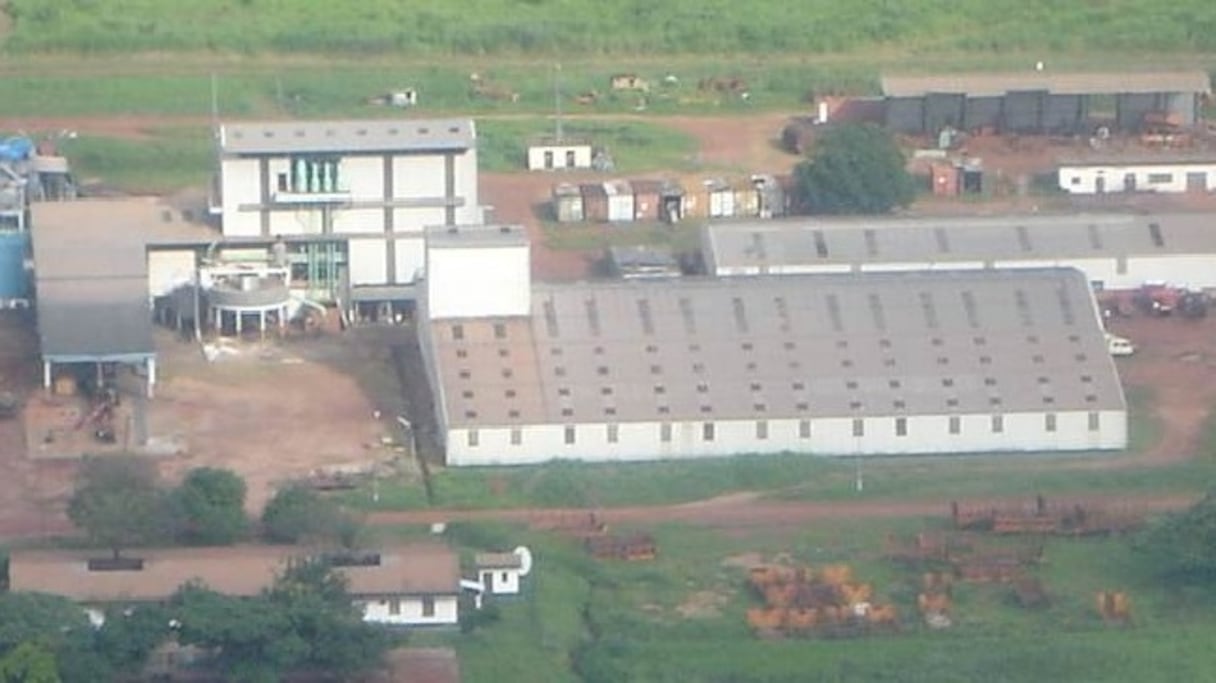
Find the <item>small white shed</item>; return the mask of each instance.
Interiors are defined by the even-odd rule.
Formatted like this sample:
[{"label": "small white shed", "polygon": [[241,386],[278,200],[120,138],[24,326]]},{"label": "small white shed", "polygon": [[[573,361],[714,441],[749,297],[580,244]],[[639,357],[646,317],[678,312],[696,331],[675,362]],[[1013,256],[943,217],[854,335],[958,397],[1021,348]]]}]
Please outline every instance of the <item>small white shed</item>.
[{"label": "small white shed", "polygon": [[535,142],[528,147],[527,158],[527,170],[562,170],[589,169],[592,165],[592,147],[590,143],[579,141],[564,141],[545,140]]},{"label": "small white shed", "polygon": [[480,553],[475,555],[474,562],[478,575],[478,579],[487,594],[496,595],[514,595],[520,592],[521,578],[529,574],[532,563],[532,557],[528,548],[522,546],[509,553]]}]

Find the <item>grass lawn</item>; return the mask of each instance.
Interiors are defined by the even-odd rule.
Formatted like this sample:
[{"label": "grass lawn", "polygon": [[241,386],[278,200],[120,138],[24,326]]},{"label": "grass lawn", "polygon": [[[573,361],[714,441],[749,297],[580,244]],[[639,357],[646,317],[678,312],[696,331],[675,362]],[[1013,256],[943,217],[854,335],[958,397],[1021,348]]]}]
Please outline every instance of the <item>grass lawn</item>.
[{"label": "grass lawn", "polygon": [[[928,631],[914,617],[919,570],[896,565],[882,557],[883,540],[888,533],[910,534],[939,524],[930,520],[909,519],[886,521],[839,521],[786,531],[757,530],[744,535],[671,525],[653,529],[660,555],[653,563],[598,562],[588,559],[575,542],[504,527],[491,527],[481,542],[526,543],[534,550],[536,570],[525,582],[525,596],[499,601],[502,620],[467,636],[451,634],[439,640],[457,646],[466,682],[586,681],[794,683],[804,681],[1155,681],[1206,680],[1216,656],[1204,643],[1216,634],[1216,597],[1211,592],[1158,582],[1150,573],[1149,559],[1132,551],[1127,539],[1048,539],[1043,564],[1031,571],[1045,583],[1053,602],[1044,611],[1027,610],[1013,605],[1009,586],[1001,584],[960,584],[955,588],[954,628],[939,632]],[[743,612],[756,603],[745,585],[745,566],[756,559],[770,559],[780,554],[798,564],[849,563],[859,581],[873,583],[878,602],[895,604],[901,613],[901,633],[854,639],[755,640],[747,629]],[[1092,606],[1098,590],[1124,590],[1132,597],[1134,624],[1127,628],[1104,625]],[[985,547],[1017,546],[1027,540],[981,539]],[[467,525],[458,535],[468,542],[476,525]]]}]

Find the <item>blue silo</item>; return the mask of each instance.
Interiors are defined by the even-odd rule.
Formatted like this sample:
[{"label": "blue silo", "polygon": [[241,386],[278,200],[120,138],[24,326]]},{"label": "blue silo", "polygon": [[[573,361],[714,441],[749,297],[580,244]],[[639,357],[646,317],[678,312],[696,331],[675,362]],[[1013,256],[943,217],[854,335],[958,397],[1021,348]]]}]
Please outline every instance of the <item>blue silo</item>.
[{"label": "blue silo", "polygon": [[29,274],[25,266],[29,245],[29,233],[25,231],[0,231],[0,302],[11,300],[24,300],[29,298],[30,292]]}]

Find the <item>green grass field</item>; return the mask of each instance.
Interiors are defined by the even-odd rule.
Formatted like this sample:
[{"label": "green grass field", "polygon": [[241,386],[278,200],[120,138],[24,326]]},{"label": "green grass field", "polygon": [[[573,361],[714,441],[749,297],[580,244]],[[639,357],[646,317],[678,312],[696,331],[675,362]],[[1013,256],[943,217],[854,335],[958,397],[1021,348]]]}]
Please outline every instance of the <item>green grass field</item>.
[{"label": "green grass field", "polygon": [[744,4],[722,0],[670,0],[661,4],[632,0],[609,4],[555,0],[469,0],[465,2],[366,0],[355,5],[314,0],[211,0],[186,4],[144,0],[9,0],[6,7],[13,26],[3,45],[11,52],[55,51],[120,52],[135,50],[212,50],[242,52],[312,52],[435,54],[520,54],[755,53],[867,51],[898,48],[912,54],[939,51],[995,52],[1032,49],[1069,50],[1101,49],[1182,52],[1216,49],[1216,15],[1211,4],[1202,0],[1177,0],[1168,6],[1150,8],[1133,0],[1075,3],[1029,0],[1012,5],[976,0],[909,0],[897,3],[863,0],[846,4],[817,0],[792,5],[778,0],[758,0]]},{"label": "green grass field", "polygon": [[[500,526],[461,525],[457,535],[464,541],[504,544],[527,541],[538,559],[522,598],[500,600],[502,620],[468,636],[429,636],[424,642],[452,643],[459,649],[464,677],[469,683],[531,681],[760,683],[818,681],[1090,681],[1094,682],[1206,680],[1216,655],[1202,644],[1216,634],[1212,593],[1156,581],[1148,558],[1132,552],[1127,539],[1053,539],[1045,546],[1044,563],[1031,571],[1046,584],[1052,606],[1038,612],[1014,606],[1007,584],[959,584],[955,591],[954,628],[935,633],[917,623],[914,606],[919,570],[899,566],[881,557],[887,533],[908,534],[935,527],[929,520],[832,522],[787,532],[757,530],[744,536],[673,525],[653,529],[660,551],[659,560],[639,563],[599,562],[587,558],[575,543]],[[903,618],[901,633],[853,639],[754,640],[746,626],[743,612],[755,603],[744,584],[746,563],[784,553],[790,561],[812,565],[848,562],[859,579],[874,584],[878,601],[896,604]],[[1102,624],[1092,605],[1096,591],[1125,590],[1133,598],[1134,622],[1129,628]],[[988,541],[998,547],[1014,547],[1026,541]]]}]

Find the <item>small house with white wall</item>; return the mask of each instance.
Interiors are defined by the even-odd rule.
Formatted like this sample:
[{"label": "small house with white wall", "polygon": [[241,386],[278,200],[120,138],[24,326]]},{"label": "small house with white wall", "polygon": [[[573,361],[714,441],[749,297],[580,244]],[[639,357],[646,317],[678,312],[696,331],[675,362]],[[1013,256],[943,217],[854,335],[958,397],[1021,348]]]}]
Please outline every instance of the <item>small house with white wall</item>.
[{"label": "small house with white wall", "polygon": [[106,607],[165,602],[185,583],[198,582],[219,593],[237,597],[254,597],[270,586],[292,560],[319,559],[329,562],[347,581],[352,603],[361,610],[365,622],[398,626],[453,625],[458,622],[457,604],[460,592],[459,557],[450,548],[437,544],[418,544],[350,555],[318,555],[292,546],[236,546],[201,550],[186,548],[140,550],[119,561],[83,550],[19,550],[11,553],[9,563],[9,590],[61,595],[82,605],[95,625],[102,624]]},{"label": "small house with white wall", "polygon": [[521,579],[529,574],[532,566],[532,556],[528,548],[522,546],[509,553],[479,553],[474,556],[474,563],[478,577],[478,582],[483,586],[485,594],[496,595],[514,595],[521,592]]},{"label": "small house with white wall", "polygon": [[576,139],[542,138],[529,145],[527,152],[527,169],[533,171],[542,170],[546,171],[588,169],[592,168],[593,148],[589,142]]},{"label": "small house with white wall", "polygon": [[1095,195],[1134,192],[1174,193],[1216,191],[1216,153],[1123,154],[1114,152],[1062,157],[1058,163],[1058,186],[1068,194]]}]

